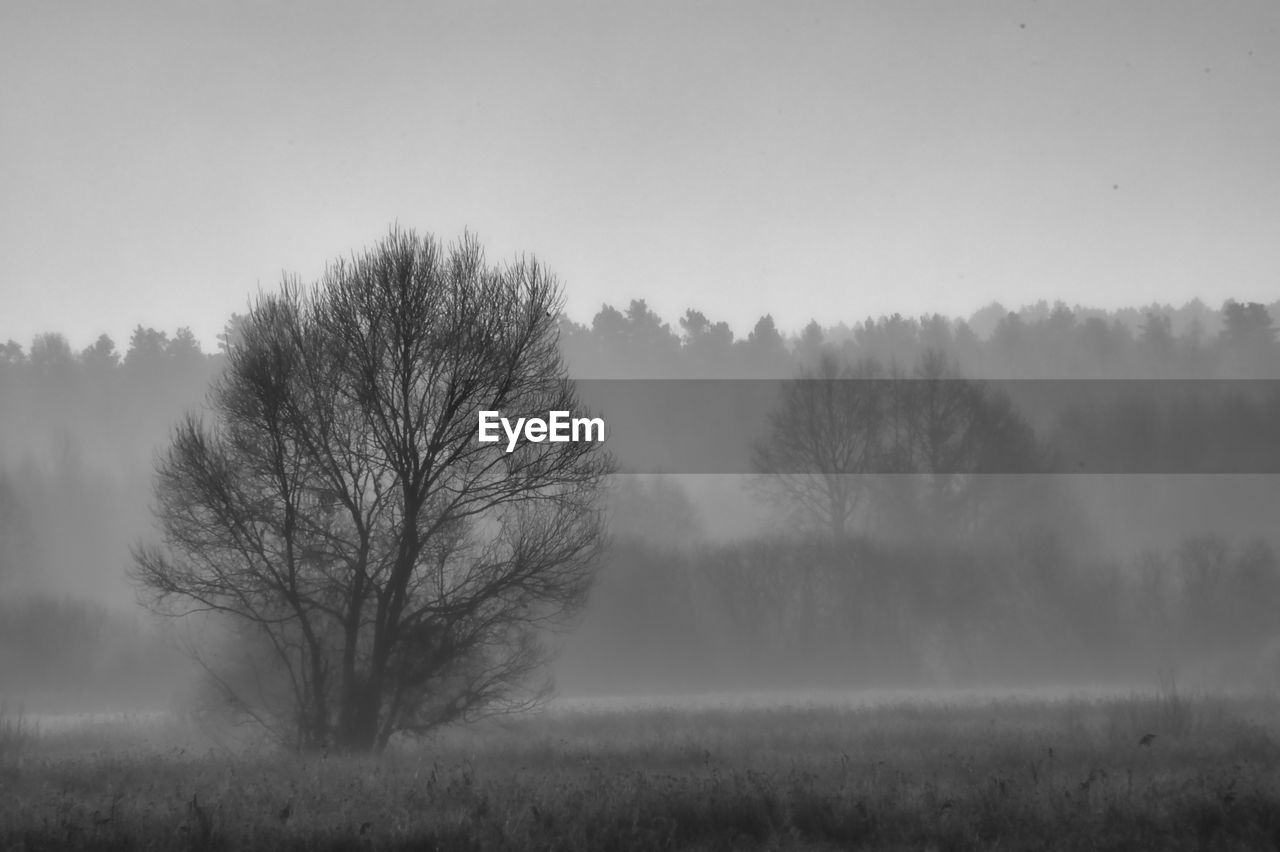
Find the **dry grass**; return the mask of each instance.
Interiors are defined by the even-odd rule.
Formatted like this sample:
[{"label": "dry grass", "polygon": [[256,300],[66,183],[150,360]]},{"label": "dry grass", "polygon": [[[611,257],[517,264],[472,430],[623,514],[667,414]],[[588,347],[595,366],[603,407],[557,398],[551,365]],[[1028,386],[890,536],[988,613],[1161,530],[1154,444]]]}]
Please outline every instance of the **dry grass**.
[{"label": "dry grass", "polygon": [[173,733],[135,727],[93,734],[40,734],[19,752],[0,753],[0,848],[230,849],[373,848],[563,850],[869,848],[900,849],[1280,849],[1280,705],[1270,699],[1220,700],[1159,695],[1125,700],[1002,703],[965,707],[919,704],[858,709],[819,708],[563,713],[445,732],[428,743],[401,747],[382,757],[293,756],[178,745]]}]

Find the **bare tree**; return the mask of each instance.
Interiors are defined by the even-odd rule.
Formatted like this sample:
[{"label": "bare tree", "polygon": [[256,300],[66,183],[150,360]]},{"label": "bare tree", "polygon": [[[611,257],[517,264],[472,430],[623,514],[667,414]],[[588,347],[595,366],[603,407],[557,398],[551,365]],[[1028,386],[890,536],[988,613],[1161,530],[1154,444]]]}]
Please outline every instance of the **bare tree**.
[{"label": "bare tree", "polygon": [[873,498],[880,508],[880,520],[901,532],[918,538],[922,533],[950,535],[977,528],[994,490],[1010,487],[1012,475],[1041,471],[1045,464],[1035,433],[1004,393],[982,381],[963,378],[956,363],[936,349],[924,349],[909,376],[896,376],[886,391],[886,438],[881,473],[897,475],[878,477]]},{"label": "bare tree", "polygon": [[753,448],[758,491],[791,511],[800,524],[824,528],[837,538],[845,534],[856,512],[873,510],[878,524],[917,535],[924,527],[935,533],[974,523],[984,490],[991,487],[982,474],[1035,472],[1042,464],[1035,434],[1004,395],[981,382],[961,378],[957,368],[937,350],[925,350],[909,378],[893,368],[889,376],[874,359],[841,365],[828,354],[814,370],[803,370],[797,379],[785,384],[766,439]]},{"label": "bare tree", "polygon": [[287,280],[278,293],[261,296],[227,342],[227,365],[210,393],[211,425],[190,416],[177,428],[158,466],[156,513],[164,542],[135,547],[134,575],[157,608],[171,614],[215,613],[247,629],[275,670],[285,701],[276,704],[248,678],[209,667],[239,706],[301,748],[381,749],[396,732],[419,733],[453,720],[524,705],[542,694],[528,682],[547,658],[542,629],[579,610],[588,589],[604,534],[597,500],[612,462],[599,443],[525,441],[508,454],[505,445],[477,441],[478,411],[494,409],[513,419],[562,410],[583,414],[560,357],[556,329],[563,297],[555,279],[533,260],[491,268],[473,237],[445,250],[433,239],[395,230],[373,250],[330,266],[314,289]]},{"label": "bare tree", "polygon": [[771,416],[769,436],[753,448],[753,466],[758,475],[757,488],[768,497],[793,509],[798,522],[815,524],[837,537],[844,536],[865,492],[867,481],[863,475],[874,470],[881,462],[884,418],[883,392],[882,370],[877,361],[868,359],[849,366],[826,354],[814,369],[802,369],[797,379],[784,383],[778,407]]}]

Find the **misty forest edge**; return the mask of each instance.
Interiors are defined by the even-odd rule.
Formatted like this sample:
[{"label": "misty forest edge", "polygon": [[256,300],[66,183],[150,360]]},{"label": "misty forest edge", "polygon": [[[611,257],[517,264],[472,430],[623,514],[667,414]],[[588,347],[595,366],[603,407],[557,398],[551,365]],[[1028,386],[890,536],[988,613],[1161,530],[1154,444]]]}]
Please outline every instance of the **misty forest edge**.
[{"label": "misty forest edge", "polygon": [[[214,378],[210,403],[262,430],[257,439],[240,432],[224,445],[194,417],[173,432],[169,455],[162,459],[158,511],[173,540],[257,560],[266,572],[251,576],[253,583],[274,584],[299,633],[272,639],[300,667],[284,680],[293,684],[293,695],[242,703],[247,713],[269,712],[261,720],[301,746],[382,747],[394,732],[410,733],[497,707],[517,708],[540,693],[519,689],[545,664],[546,636],[537,630],[505,632],[514,625],[536,625],[572,617],[582,608],[604,532],[597,505],[613,461],[579,449],[557,459],[549,445],[535,458],[496,468],[471,461],[458,442],[462,486],[482,490],[478,512],[436,507],[429,485],[412,479],[432,479],[414,455],[426,421],[414,425],[354,424],[353,414],[382,399],[375,378],[379,365],[397,365],[402,390],[421,378],[411,368],[427,366],[423,353],[454,355],[438,359],[487,392],[526,383],[520,403],[572,409],[570,374],[583,377],[612,369],[631,375],[802,376],[840,364],[855,370],[896,363],[953,371],[948,375],[1002,375],[995,363],[1048,373],[1145,377],[1273,377],[1280,374],[1274,327],[1266,306],[1228,302],[1219,315],[1195,303],[1179,311],[1147,310],[1135,333],[1132,310],[1111,317],[1058,306],[1000,315],[984,341],[967,324],[931,317],[916,321],[896,317],[824,329],[814,323],[788,342],[765,316],[743,341],[691,309],[680,322],[684,334],[678,337],[639,300],[622,313],[606,306],[587,329],[563,317],[557,287],[533,261],[487,269],[475,240],[463,239],[446,261],[440,245],[395,231],[382,248],[400,260],[379,268],[376,252],[330,268],[324,284],[345,298],[330,305],[326,316],[322,295],[291,282],[278,295],[264,296],[247,317],[232,318],[217,356],[204,356],[188,331],[169,341],[163,333],[138,327],[123,361],[105,336],[77,357],[57,334],[39,335],[26,356],[12,341],[4,347],[0,378],[5,394],[39,419],[106,402],[108,390],[133,396],[140,405],[117,406],[102,423],[107,434],[141,414],[150,426],[133,430],[135,456],[161,417],[146,417],[148,404],[172,411],[175,397],[189,408],[194,377]],[[806,497],[777,476],[769,496],[799,529],[824,527],[833,535],[830,544],[773,542],[774,564],[806,563],[807,587],[760,597],[757,617],[789,621],[793,616],[818,633],[827,619],[844,620],[855,612],[820,613],[840,584],[862,585],[836,593],[834,600],[866,599],[873,589],[914,582],[905,568],[892,581],[880,566],[920,560],[869,541],[864,526],[853,535],[853,512],[831,507],[843,499],[826,488],[824,510],[806,511]],[[1203,589],[1195,595],[1225,608],[1210,620],[1241,624],[1233,594],[1253,608],[1276,598],[1275,557],[1261,538],[1235,552],[1230,544],[1188,539],[1175,553],[1185,594],[1198,573],[1222,574],[1199,583],[1251,583],[1237,590]],[[297,587],[300,567],[339,559],[334,544],[355,545],[353,553],[369,551],[378,522],[390,525],[381,537],[398,542],[384,569],[400,585],[367,593],[376,601],[372,639],[360,636],[362,600],[351,601],[345,610],[314,599],[334,578],[320,567],[312,592]],[[349,451],[362,439],[403,464],[391,488],[379,483],[377,471],[356,470],[353,481],[366,482],[373,505],[363,506],[359,489],[296,487],[322,467],[351,472],[324,454],[262,452],[273,441],[319,448],[310,424],[326,420],[342,426]],[[460,584],[517,595],[486,611],[482,595],[428,605],[399,632],[414,563],[435,546],[440,567],[469,548],[479,553],[481,540],[505,542],[506,556],[479,558]],[[185,596],[214,611],[225,611],[202,578],[149,545],[138,546],[136,578],[161,597]],[[257,518],[290,545],[277,552],[253,536],[211,532],[210,519],[261,505],[263,483],[275,476],[283,512]],[[935,517],[944,499],[934,476],[929,496],[879,493],[867,498],[881,507],[868,518],[890,529],[895,521],[909,530]],[[405,273],[414,264],[451,271],[434,282],[485,280],[487,300],[468,301],[467,287],[415,293],[385,285],[383,305],[362,301],[378,289],[353,283],[412,281]],[[28,461],[0,479],[5,543],[31,536],[17,483],[44,475]],[[470,538],[459,526],[531,493],[550,514],[484,519],[489,539]],[[1092,436],[1114,434],[1117,446],[1133,446],[1134,413],[1101,412],[1085,425]],[[945,494],[989,514],[997,498],[980,494],[976,476],[967,483],[946,482]],[[367,532],[345,543],[333,530],[331,515],[339,505],[356,515],[363,511]],[[292,553],[296,519],[310,511],[329,518],[307,533],[314,537]],[[765,559],[737,559],[743,587],[764,584]],[[432,512],[439,539],[416,540],[406,517]],[[1046,571],[1069,563],[1039,531],[1014,547],[1049,547]],[[462,431],[431,436],[430,452],[441,452],[464,433],[474,444],[475,418],[471,415]],[[345,641],[319,635],[305,624],[309,613],[333,609],[331,630]],[[613,558],[621,563],[640,558],[651,544],[626,538]],[[422,329],[398,322],[388,304],[418,308]],[[383,348],[376,324],[388,318],[402,358]],[[710,578],[727,555],[686,555]],[[1045,441],[1015,421],[1013,427],[1030,453]],[[251,487],[233,481],[257,463],[263,479]],[[278,613],[246,607],[257,624],[274,624]],[[971,546],[985,526],[969,517],[963,528]],[[932,523],[931,548],[957,532]],[[402,397],[400,411],[433,404],[425,397]],[[279,559],[291,566],[295,576],[271,576],[271,565]],[[443,294],[451,311],[432,312],[427,297]],[[487,324],[477,317],[486,310],[505,311],[502,322]],[[787,639],[813,651],[821,635]],[[860,564],[856,581],[840,573],[839,565]],[[443,333],[431,325],[443,315],[456,324]],[[1148,431],[1161,412],[1147,412],[1138,421]],[[557,549],[551,545],[556,529],[573,539]],[[1055,441],[1070,440],[1070,424],[1059,423]],[[373,669],[361,672],[353,660],[367,653]],[[266,400],[297,397],[275,413]],[[345,411],[323,399],[326,392],[349,403]],[[433,662],[412,661],[397,641]],[[767,473],[769,444],[761,446],[760,469]],[[1252,411],[1265,427],[1275,410]],[[483,354],[496,336],[499,358]],[[410,508],[386,502],[393,490]],[[18,549],[10,545],[0,553],[10,563]],[[743,629],[747,620],[739,613],[727,616]],[[972,549],[955,564],[982,558]],[[555,574],[555,583],[534,576],[541,570]],[[514,475],[524,491],[490,481],[511,482]],[[369,707],[370,694],[391,707]],[[1143,582],[1169,583],[1167,572]],[[910,471],[928,475],[928,464],[916,464]],[[378,573],[367,560],[357,572]],[[330,358],[345,347],[350,358]],[[421,637],[404,638],[422,625]],[[432,330],[412,341],[412,331]],[[1240,421],[1239,410],[1222,415]],[[351,455],[367,463],[369,452]],[[183,488],[202,497],[180,496]],[[477,361],[464,369],[465,355]]]}]

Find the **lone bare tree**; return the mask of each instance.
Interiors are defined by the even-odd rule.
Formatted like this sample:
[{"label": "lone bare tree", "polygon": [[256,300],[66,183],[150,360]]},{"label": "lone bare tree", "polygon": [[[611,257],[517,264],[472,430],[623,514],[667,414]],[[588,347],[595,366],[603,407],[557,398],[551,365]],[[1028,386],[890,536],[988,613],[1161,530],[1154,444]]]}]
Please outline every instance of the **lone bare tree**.
[{"label": "lone bare tree", "polygon": [[556,329],[563,296],[554,278],[534,260],[491,268],[471,236],[446,251],[435,239],[397,230],[361,256],[332,264],[312,289],[288,279],[278,293],[260,296],[229,341],[226,368],[209,395],[212,423],[188,416],[158,463],[155,511],[163,541],[135,547],[133,573],[153,607],[170,614],[216,613],[255,637],[284,697],[276,703],[250,679],[208,667],[236,703],[298,748],[381,749],[396,732],[420,733],[443,723],[522,705],[541,696],[529,681],[547,658],[542,629],[574,613],[585,599],[604,534],[597,499],[613,462],[598,442],[523,442],[515,448],[477,441],[478,411],[497,410],[510,419],[581,410],[558,350]]}]

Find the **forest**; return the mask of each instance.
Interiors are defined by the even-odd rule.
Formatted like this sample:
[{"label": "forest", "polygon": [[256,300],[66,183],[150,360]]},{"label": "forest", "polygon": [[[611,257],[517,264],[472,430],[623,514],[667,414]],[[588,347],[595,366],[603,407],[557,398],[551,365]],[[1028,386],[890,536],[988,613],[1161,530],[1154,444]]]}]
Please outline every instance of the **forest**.
[{"label": "forest", "polygon": [[[763,316],[744,337],[693,309],[671,325],[637,299],[622,311],[605,304],[588,325],[559,317],[560,348],[587,401],[639,396],[634,380],[657,381],[652,397],[676,405],[671,379],[706,381],[690,417],[749,425],[707,432],[710,453],[741,445],[722,467],[688,471],[642,442],[616,444],[623,470],[610,489],[611,544],[581,624],[568,634],[554,670],[561,692],[582,695],[777,688],[1144,683],[1166,671],[1219,688],[1274,685],[1280,665],[1280,578],[1273,512],[1280,490],[1264,472],[1280,472],[1273,438],[1280,428],[1279,359],[1275,320],[1280,303],[1189,304],[1106,311],[1041,303],[1012,312],[995,303],[965,319],[884,317],[783,332]],[[174,684],[187,684],[184,701],[201,693],[171,634],[133,605],[136,592],[123,578],[133,544],[149,534],[154,455],[184,411],[199,411],[243,319],[233,315],[211,353],[189,332],[137,327],[123,348],[105,335],[78,353],[57,331],[0,350],[0,682],[40,712],[152,707],[173,700]],[[840,524],[783,486],[799,469],[767,467],[781,457],[768,420],[796,406],[777,394],[796,376],[816,382],[824,363],[843,382],[896,375],[907,387],[931,377],[1009,404],[1004,430],[984,439],[1006,447],[1016,427],[1026,450],[1015,460],[913,456],[843,471]],[[753,418],[724,413],[747,378],[769,383]],[[1123,378],[1124,393],[1077,391]],[[623,408],[628,425],[639,432],[637,408]],[[966,427],[980,442],[990,420]]]}]

